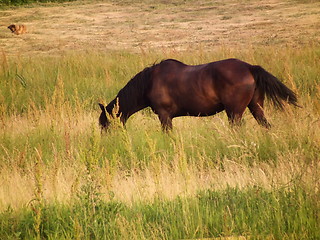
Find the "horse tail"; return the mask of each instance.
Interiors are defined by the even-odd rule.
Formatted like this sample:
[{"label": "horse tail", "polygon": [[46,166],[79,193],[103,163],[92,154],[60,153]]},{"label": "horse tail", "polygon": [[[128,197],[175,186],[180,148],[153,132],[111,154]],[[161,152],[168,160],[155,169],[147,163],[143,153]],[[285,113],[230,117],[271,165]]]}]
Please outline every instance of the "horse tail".
[{"label": "horse tail", "polygon": [[288,103],[298,107],[300,106],[297,103],[297,98],[296,93],[295,93],[281,82],[281,81],[260,66],[251,66],[250,71],[254,78],[256,82],[256,87],[262,94],[267,96],[272,102],[274,106],[278,108],[283,109],[284,105],[283,106],[283,101],[287,101]]}]

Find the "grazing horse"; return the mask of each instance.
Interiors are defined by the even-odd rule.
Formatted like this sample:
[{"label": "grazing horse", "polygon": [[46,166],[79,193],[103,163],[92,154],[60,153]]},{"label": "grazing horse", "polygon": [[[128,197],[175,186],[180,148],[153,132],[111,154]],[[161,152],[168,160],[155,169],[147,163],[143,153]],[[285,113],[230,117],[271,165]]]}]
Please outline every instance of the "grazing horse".
[{"label": "grazing horse", "polygon": [[[269,129],[270,125],[264,115],[263,106],[265,95],[269,98],[276,107],[283,108],[283,100],[298,107],[296,94],[282,83],[274,76],[259,66],[252,65],[237,59],[228,59],[200,65],[187,65],[179,61],[172,59],[168,59],[145,69],[136,75],[120,90],[115,99],[106,106],[99,104],[102,111],[99,120],[100,125],[104,130],[110,125],[110,117],[120,117],[121,122],[125,124],[128,118],[133,114],[147,107],[151,107],[154,113],[158,115],[163,130],[168,130],[172,129],[172,119],[181,116],[210,116],[225,110],[231,124],[235,124],[239,123],[247,106],[254,117],[260,125]],[[113,109],[118,105],[118,110],[115,114]]]}]

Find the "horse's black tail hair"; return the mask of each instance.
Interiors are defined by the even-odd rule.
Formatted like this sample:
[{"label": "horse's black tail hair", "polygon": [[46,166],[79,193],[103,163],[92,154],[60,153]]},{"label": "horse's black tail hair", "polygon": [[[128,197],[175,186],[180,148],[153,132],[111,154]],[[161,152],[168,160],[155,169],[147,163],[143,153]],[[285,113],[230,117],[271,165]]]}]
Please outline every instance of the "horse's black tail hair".
[{"label": "horse's black tail hair", "polygon": [[278,108],[283,109],[283,101],[286,101],[291,104],[295,106],[300,107],[297,103],[297,97],[295,93],[286,86],[283,83],[270,73],[268,72],[260,66],[252,66],[251,65],[250,70],[256,82],[257,88],[259,90],[271,100],[274,106]]}]

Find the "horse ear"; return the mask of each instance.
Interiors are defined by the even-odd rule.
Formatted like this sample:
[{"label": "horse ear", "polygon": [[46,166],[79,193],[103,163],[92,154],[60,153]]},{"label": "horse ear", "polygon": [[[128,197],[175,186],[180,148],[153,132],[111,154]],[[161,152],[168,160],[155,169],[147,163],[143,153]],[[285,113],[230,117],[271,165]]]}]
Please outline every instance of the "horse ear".
[{"label": "horse ear", "polygon": [[105,114],[105,108],[103,104],[99,103],[99,105],[103,113],[104,112]]}]

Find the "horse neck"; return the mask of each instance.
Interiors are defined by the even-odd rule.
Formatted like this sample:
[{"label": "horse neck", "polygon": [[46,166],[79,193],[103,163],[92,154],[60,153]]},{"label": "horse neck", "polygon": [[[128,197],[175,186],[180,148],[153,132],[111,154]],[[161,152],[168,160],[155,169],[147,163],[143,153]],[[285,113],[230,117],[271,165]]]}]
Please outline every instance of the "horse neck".
[{"label": "horse neck", "polygon": [[143,109],[148,106],[142,97],[138,97],[137,99],[130,99],[129,96],[126,96],[122,94],[118,94],[116,98],[109,103],[106,107],[107,112],[112,116],[115,117],[120,117],[121,121],[125,123],[129,117],[138,111],[139,111]]},{"label": "horse neck", "polygon": [[148,101],[146,98],[146,93],[150,87],[152,67],[148,67],[150,68],[146,68],[129,81],[125,87],[120,90],[117,96],[114,100],[110,102],[106,108],[109,114],[113,115],[112,112],[114,108],[118,104],[119,109],[118,110],[117,117],[121,116],[121,120],[125,123],[128,118],[133,114],[149,106]]}]

